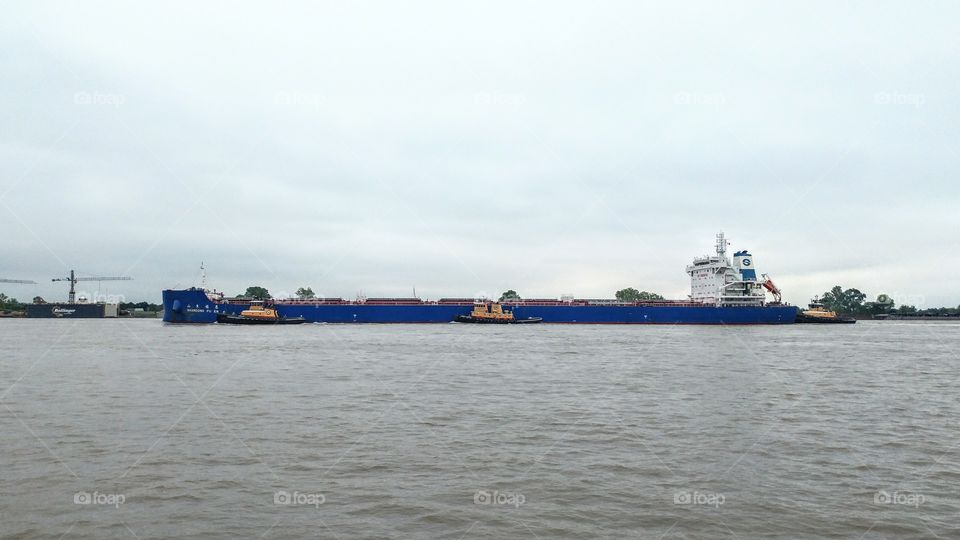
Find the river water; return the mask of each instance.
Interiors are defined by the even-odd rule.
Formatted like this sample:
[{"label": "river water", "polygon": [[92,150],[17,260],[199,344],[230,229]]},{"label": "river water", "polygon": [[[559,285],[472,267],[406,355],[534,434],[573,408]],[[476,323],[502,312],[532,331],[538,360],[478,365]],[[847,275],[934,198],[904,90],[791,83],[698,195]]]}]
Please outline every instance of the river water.
[{"label": "river water", "polygon": [[960,323],[884,321],[835,326],[730,327],[533,325],[501,327],[462,325],[310,325],[281,327],[173,326],[150,320],[1,320],[0,325],[0,537],[263,538],[665,538],[960,537],[960,400]]}]

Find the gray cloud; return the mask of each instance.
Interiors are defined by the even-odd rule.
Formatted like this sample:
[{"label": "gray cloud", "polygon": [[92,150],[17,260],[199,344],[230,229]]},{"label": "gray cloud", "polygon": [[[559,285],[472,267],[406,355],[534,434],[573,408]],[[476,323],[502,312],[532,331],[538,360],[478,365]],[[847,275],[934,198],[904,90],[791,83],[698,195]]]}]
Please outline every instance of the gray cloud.
[{"label": "gray cloud", "polygon": [[959,163],[956,44],[951,5],[692,3],[676,6],[632,2],[456,5],[443,2],[255,5],[174,3],[161,5],[25,3],[8,6],[0,28],[4,82],[0,104],[0,224],[6,236],[3,277],[29,277],[45,283],[3,291],[18,297],[64,297],[66,288],[46,281],[73,268],[87,273],[130,274],[137,280],[109,287],[132,298],[158,300],[162,287],[193,284],[204,260],[214,285],[234,293],[255,282],[287,292],[307,284],[329,296],[404,295],[412,289],[432,297],[514,288],[529,296],[607,296],[629,285],[680,296],[688,289],[683,267],[693,255],[710,252],[713,233],[723,228],[739,248],[750,248],[795,304],[840,282],[871,293],[897,292],[935,305],[960,303],[960,282],[942,270],[958,262],[956,173]]}]

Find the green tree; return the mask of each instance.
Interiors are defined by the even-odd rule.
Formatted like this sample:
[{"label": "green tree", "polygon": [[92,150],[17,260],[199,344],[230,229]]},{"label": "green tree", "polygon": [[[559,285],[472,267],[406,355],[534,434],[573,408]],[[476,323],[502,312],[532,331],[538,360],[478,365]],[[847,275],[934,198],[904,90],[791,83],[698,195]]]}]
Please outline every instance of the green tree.
[{"label": "green tree", "polygon": [[851,314],[858,313],[862,313],[866,311],[863,301],[867,296],[856,288],[850,288],[845,290],[839,285],[834,287],[829,291],[823,293],[820,300],[826,308],[841,313]]},{"label": "green tree", "polygon": [[315,298],[315,294],[311,287],[300,287],[296,292],[297,297],[302,300]]},{"label": "green tree", "polygon": [[23,308],[22,304],[15,298],[11,298],[4,294],[0,292],[0,310],[7,311],[17,311]]},{"label": "green tree", "polygon": [[829,291],[822,294],[819,301],[828,309],[835,311],[839,311],[841,306],[843,291],[842,286],[835,286]]},{"label": "green tree", "polygon": [[621,301],[628,302],[634,302],[639,300],[640,291],[634,288],[631,287],[619,290],[615,294],[616,299]]},{"label": "green tree", "polygon": [[663,296],[658,294],[646,291],[639,291],[636,289],[631,287],[629,288],[621,289],[615,293],[615,297],[619,300],[625,302],[664,300]]},{"label": "green tree", "polygon": [[266,288],[259,286],[249,286],[243,296],[248,298],[263,299],[268,299],[272,298]]},{"label": "green tree", "polygon": [[500,296],[499,301],[501,302],[508,301],[521,300],[520,295],[515,291],[511,289],[506,291]]},{"label": "green tree", "polygon": [[45,304],[46,302],[42,297],[38,296],[37,296],[33,298],[33,303],[36,304]]}]

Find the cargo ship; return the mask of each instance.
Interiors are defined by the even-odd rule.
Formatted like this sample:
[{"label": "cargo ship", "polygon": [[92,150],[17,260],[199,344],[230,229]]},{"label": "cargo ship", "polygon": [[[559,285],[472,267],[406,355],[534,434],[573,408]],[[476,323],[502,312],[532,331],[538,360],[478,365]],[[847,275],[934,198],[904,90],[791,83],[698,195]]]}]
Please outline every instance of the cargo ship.
[{"label": "cargo ship", "polygon": [[[501,303],[518,319],[541,319],[543,323],[607,324],[793,324],[798,310],[781,302],[780,291],[765,273],[758,278],[751,254],[745,250],[734,253],[732,260],[727,254],[727,241],[721,232],[716,239],[716,254],[697,258],[685,269],[691,280],[691,293],[686,300],[630,301],[578,298],[505,300]],[[472,312],[478,298],[444,298],[430,302],[419,298],[359,298],[352,300],[337,298],[271,300],[270,306],[283,318],[300,318],[317,323],[449,323]],[[222,315],[238,315],[249,308],[255,299],[230,298],[202,287],[163,291],[163,320],[170,323],[214,323]],[[767,293],[772,294],[773,300],[768,302]]]}]

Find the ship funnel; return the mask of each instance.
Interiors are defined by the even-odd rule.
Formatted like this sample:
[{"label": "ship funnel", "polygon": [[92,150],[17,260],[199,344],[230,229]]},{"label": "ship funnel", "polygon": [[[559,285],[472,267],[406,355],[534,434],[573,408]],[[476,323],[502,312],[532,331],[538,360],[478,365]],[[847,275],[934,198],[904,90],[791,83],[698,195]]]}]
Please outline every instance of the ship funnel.
[{"label": "ship funnel", "polygon": [[754,260],[752,255],[746,250],[734,252],[733,267],[739,272],[740,276],[743,281],[756,281],[757,277],[754,267]]}]

